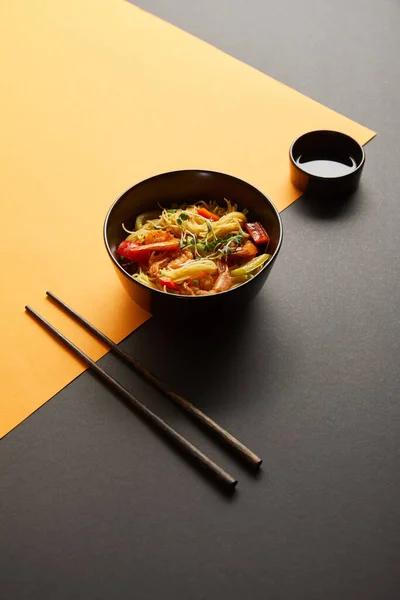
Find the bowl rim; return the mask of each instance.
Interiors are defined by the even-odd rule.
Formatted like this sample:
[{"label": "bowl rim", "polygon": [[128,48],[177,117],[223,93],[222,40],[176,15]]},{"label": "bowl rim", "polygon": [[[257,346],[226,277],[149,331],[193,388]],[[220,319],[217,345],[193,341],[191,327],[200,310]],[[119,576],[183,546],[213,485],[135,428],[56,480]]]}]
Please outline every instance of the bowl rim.
[{"label": "bowl rim", "polygon": [[122,199],[126,193],[147,182],[170,175],[176,175],[184,173],[198,173],[224,176],[237,181],[261,195],[264,200],[269,204],[276,216],[279,226],[279,238],[277,246],[271,258],[253,278],[241,284],[237,287],[217,294],[219,296],[228,294],[250,283],[256,278],[270,265],[274,262],[282,244],[283,236],[283,229],[282,220],[278,211],[274,204],[266,195],[253,185],[237,177],[227,173],[205,169],[180,169],[156,174],[139,181],[125,190],[111,205],[106,214],[103,226],[103,239],[107,252],[113,263],[123,275],[144,289],[165,296],[177,298],[183,301],[189,298],[193,300],[203,300],[214,297],[214,295],[196,296],[185,296],[178,294],[169,294],[163,291],[152,288],[132,278],[122,267],[113,255],[107,237],[107,229],[109,220],[112,212]]},{"label": "bowl rim", "polygon": [[[353,177],[355,174],[363,168],[365,161],[365,151],[362,145],[353,137],[340,131],[324,129],[318,129],[305,132],[295,139],[290,146],[289,151],[289,157],[292,165],[299,171],[310,178],[311,178],[323,181],[335,181]],[[335,134],[340,137],[346,138],[356,144],[359,148],[361,152],[361,161],[354,170],[347,174],[334,177],[327,177],[320,175],[311,174],[300,166],[293,157],[293,149],[296,143],[297,143],[303,138],[316,133],[324,134],[323,133]]]}]

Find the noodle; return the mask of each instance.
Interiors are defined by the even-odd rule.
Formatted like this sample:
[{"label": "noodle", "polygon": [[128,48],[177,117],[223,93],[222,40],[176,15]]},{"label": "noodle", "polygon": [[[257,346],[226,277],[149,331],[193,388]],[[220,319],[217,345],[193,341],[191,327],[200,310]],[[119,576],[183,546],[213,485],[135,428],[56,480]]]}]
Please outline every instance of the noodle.
[{"label": "noodle", "polygon": [[[129,234],[118,249],[122,267],[129,272],[135,280],[151,288],[174,294],[196,296],[213,294],[226,291],[244,283],[259,272],[271,257],[266,252],[269,241],[268,235],[260,223],[249,223],[246,210],[240,211],[236,205],[225,198],[223,206],[215,202],[201,201],[195,204],[176,206],[147,212],[137,216],[134,230],[130,231],[122,224],[123,230]],[[132,266],[136,271],[131,274]]]}]

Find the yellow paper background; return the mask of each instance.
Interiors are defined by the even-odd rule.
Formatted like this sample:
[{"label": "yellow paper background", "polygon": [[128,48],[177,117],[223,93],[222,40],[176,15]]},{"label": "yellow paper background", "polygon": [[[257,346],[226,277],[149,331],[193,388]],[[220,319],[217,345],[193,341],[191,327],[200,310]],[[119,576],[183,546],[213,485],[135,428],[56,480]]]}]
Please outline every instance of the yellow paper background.
[{"label": "yellow paper background", "polygon": [[287,150],[292,140],[307,129],[330,128],[347,132],[364,145],[375,134],[197,39],[125,2],[106,0],[22,0],[1,2],[0,33],[0,103],[1,215],[1,355],[0,437],[9,431],[82,372],[84,368],[24,313],[24,305],[30,303],[96,360],[106,351],[44,299],[46,288],[56,292],[118,343],[150,316],[133,304],[120,286],[102,244],[102,224],[107,210],[117,196],[137,181],[162,171],[186,168],[202,168],[224,171],[245,179],[266,193],[281,211],[299,196],[288,180]]}]

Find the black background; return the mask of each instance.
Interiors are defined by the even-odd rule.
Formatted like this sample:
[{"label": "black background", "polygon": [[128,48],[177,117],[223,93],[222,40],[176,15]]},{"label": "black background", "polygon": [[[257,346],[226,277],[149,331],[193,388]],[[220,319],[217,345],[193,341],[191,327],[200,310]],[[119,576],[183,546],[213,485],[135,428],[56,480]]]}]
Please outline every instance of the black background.
[{"label": "black background", "polygon": [[398,265],[400,181],[399,118],[400,5],[393,0],[281,1],[195,0],[142,1],[138,4],[315,99],[379,132],[369,146],[360,191],[335,215],[317,214],[299,200],[283,213],[284,241],[280,256],[262,293],[244,314],[237,315],[229,327],[216,316],[192,330],[172,331],[153,319],[124,341],[123,346],[265,458],[260,476],[251,475],[111,355],[99,362],[240,480],[235,496],[224,496],[138,419],[90,374],[86,372],[2,440],[0,459],[0,597],[9,600],[30,598],[146,599],[171,598],[182,600],[253,599],[396,600],[400,595],[399,408],[399,276]]}]

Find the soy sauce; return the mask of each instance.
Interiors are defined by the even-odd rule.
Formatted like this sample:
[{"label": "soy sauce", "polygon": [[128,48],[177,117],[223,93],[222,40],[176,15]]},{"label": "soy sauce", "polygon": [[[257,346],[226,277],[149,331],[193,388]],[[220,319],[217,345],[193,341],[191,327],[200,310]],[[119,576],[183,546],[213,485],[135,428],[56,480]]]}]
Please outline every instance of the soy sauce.
[{"label": "soy sauce", "polygon": [[354,171],[357,167],[356,161],[350,156],[341,156],[318,158],[319,159],[300,155],[296,161],[299,167],[311,175],[327,178],[333,178],[345,176]]}]

